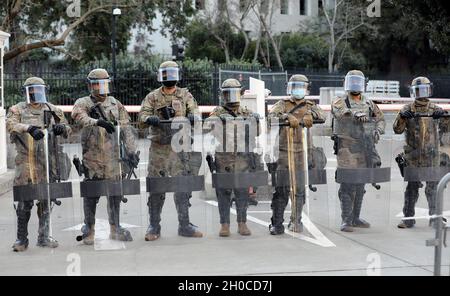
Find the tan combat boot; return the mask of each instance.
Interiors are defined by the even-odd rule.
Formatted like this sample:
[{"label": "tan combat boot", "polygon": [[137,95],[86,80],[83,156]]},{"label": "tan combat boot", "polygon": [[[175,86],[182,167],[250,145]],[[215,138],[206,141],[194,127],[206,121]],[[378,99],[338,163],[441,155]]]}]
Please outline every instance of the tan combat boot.
[{"label": "tan combat boot", "polygon": [[92,225],[92,226],[89,231],[86,237],[83,239],[83,243],[87,245],[93,245],[95,240],[95,225]]},{"label": "tan combat boot", "polygon": [[238,232],[240,235],[247,236],[251,235],[251,232],[247,226],[248,225],[244,222],[240,222],[242,223],[238,223]]},{"label": "tan combat boot", "polygon": [[145,241],[154,241],[160,238],[160,234],[156,234],[148,233],[145,235]]},{"label": "tan combat boot", "polygon": [[230,236],[230,225],[228,224],[221,224],[221,228],[219,232],[219,236],[222,237],[226,237]]}]

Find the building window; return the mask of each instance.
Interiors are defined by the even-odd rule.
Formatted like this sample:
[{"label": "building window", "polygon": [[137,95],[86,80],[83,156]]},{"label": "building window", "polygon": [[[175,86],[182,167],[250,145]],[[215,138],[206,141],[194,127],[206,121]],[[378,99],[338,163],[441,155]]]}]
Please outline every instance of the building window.
[{"label": "building window", "polygon": [[205,0],[195,0],[195,9],[198,10],[204,10],[205,8]]},{"label": "building window", "polygon": [[320,11],[323,7],[323,0],[319,0],[318,3],[318,7]]},{"label": "building window", "polygon": [[299,0],[300,15],[307,15],[306,6],[306,0]]},{"label": "building window", "polygon": [[288,0],[280,0],[280,14],[287,15],[289,14],[288,7],[289,9],[289,4]]}]

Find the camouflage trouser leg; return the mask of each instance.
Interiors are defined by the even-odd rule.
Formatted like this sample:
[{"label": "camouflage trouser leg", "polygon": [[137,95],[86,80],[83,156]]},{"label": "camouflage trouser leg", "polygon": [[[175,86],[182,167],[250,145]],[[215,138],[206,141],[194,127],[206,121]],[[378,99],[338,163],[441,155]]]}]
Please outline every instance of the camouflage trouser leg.
[{"label": "camouflage trouser leg", "polygon": [[50,212],[49,201],[45,200],[45,201],[42,200],[37,203],[37,213],[39,220],[39,228],[38,232],[39,236],[38,240],[48,238],[49,236],[50,224],[49,226],[50,220]]},{"label": "camouflage trouser leg", "polygon": [[190,222],[189,217],[189,203],[190,193],[182,193],[178,192],[174,194],[174,199],[178,215],[178,219],[180,227],[185,227],[189,226]]},{"label": "camouflage trouser leg", "polygon": [[147,206],[148,204],[149,212],[149,223],[150,223],[149,227],[148,232],[154,234],[158,234],[160,233],[161,225],[160,227],[161,215],[162,210],[165,200],[165,194],[163,193],[151,193],[149,196]]},{"label": "camouflage trouser leg", "polygon": [[353,208],[355,192],[355,185],[346,183],[342,183],[340,186],[339,191],[338,193],[341,207],[341,215],[342,221],[343,223],[347,223],[351,225],[353,221]]},{"label": "camouflage trouser leg", "polygon": [[306,201],[306,199],[304,187],[302,188],[297,188],[296,196],[296,207],[295,212],[292,212],[291,215],[290,220],[292,223],[301,224],[302,215],[303,207]]},{"label": "camouflage trouser leg", "polygon": [[107,210],[108,214],[109,224],[112,225],[116,226],[118,229],[120,226],[120,206],[122,197],[120,196],[108,196],[107,199]]},{"label": "camouflage trouser leg", "polygon": [[272,215],[271,222],[273,226],[282,226],[282,225],[284,221],[284,211],[288,203],[289,197],[289,187],[276,187],[273,196],[271,206],[272,211]]},{"label": "camouflage trouser leg", "polygon": [[358,219],[360,218],[360,214],[361,212],[364,195],[366,192],[364,186],[365,188],[365,184],[357,184],[359,185],[354,185],[355,187],[355,194],[353,208],[353,220]]},{"label": "camouflage trouser leg", "polygon": [[240,223],[245,223],[247,220],[247,214],[248,202],[249,196],[248,189],[234,189],[234,191],[236,202],[237,222]]},{"label": "camouflage trouser leg", "polygon": [[88,231],[95,223],[96,207],[100,197],[95,197],[91,198],[84,198],[83,201],[84,216],[85,215],[84,221],[86,228],[85,230]]},{"label": "camouflage trouser leg", "polygon": [[436,205],[437,191],[437,187],[438,183],[436,182],[427,182],[426,184],[425,193],[427,198],[429,209],[429,215],[433,215],[436,214]]},{"label": "camouflage trouser leg", "polygon": [[[414,217],[415,215],[415,206],[419,197],[419,188],[421,183],[419,182],[408,182],[408,183],[404,196],[404,202],[403,213],[405,217]],[[405,220],[406,225],[407,224],[415,224],[415,220]]]},{"label": "camouflage trouser leg", "polygon": [[33,206],[33,201],[27,201],[25,202],[19,202],[16,210],[17,218],[17,239],[20,241],[27,241],[28,233],[28,225],[31,215],[31,210]]},{"label": "camouflage trouser leg", "polygon": [[220,220],[220,224],[230,224],[230,216],[231,196],[232,190],[230,189],[216,189],[216,193],[218,204]]}]

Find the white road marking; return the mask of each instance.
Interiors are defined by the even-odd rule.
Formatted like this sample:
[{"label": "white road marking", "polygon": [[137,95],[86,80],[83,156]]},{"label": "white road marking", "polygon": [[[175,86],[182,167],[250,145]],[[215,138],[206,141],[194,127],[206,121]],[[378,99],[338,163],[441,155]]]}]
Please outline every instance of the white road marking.
[{"label": "white road marking", "polygon": [[[100,219],[96,219],[95,230],[95,235],[94,248],[96,251],[115,250],[126,249],[125,243],[121,241],[113,240],[109,239],[110,230],[110,226],[107,220]],[[65,229],[62,231],[80,231],[83,224],[79,224]],[[124,223],[121,223],[121,226],[125,228],[137,228],[142,226],[133,225]]]},{"label": "white road marking", "polygon": [[[302,219],[304,226],[313,237],[309,237],[302,234],[295,233],[288,230],[285,231],[285,233],[290,235],[295,238],[296,238],[324,247],[336,247],[336,245],[332,242],[325,236],[321,232],[311,221],[307,215],[303,213]],[[247,220],[261,225],[268,228],[270,223],[264,221],[249,215],[247,215]],[[218,203],[215,201],[204,201],[204,202],[216,207],[218,207]],[[230,212],[235,215],[237,214],[235,209],[230,209]]]}]

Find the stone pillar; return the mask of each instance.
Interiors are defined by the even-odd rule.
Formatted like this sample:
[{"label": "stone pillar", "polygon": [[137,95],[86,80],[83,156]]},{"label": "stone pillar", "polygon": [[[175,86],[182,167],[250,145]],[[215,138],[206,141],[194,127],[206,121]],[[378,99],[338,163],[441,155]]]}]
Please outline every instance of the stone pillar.
[{"label": "stone pillar", "polygon": [[5,121],[6,117],[6,113],[4,105],[4,90],[3,67],[3,60],[4,50],[5,44],[8,39],[10,35],[0,30],[0,100],[0,158],[0,174],[4,174],[7,170],[7,149],[6,128]]}]

